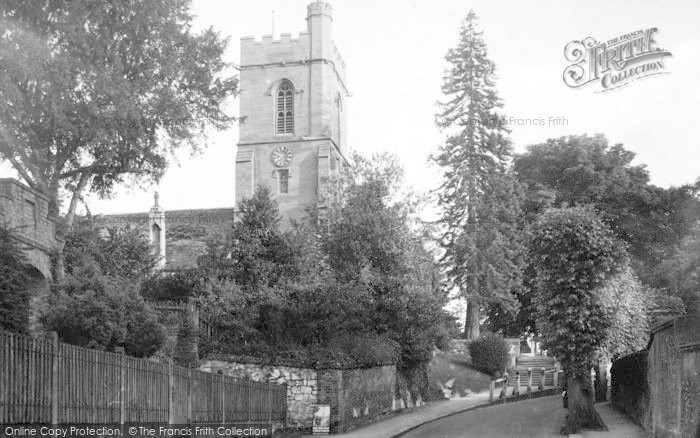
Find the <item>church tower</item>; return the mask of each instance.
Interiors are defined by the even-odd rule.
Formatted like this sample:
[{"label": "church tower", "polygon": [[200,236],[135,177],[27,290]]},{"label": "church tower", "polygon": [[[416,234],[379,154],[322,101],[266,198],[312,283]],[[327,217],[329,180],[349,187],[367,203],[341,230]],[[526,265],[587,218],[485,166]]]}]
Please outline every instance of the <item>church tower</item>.
[{"label": "church tower", "polygon": [[270,35],[263,36],[260,42],[249,36],[241,39],[240,93],[240,135],[236,160],[235,202],[252,196],[257,185],[267,185],[278,204],[286,224],[289,219],[301,219],[307,206],[323,206],[322,191],[327,179],[347,163],[349,149],[346,129],[348,92],[346,81],[345,65],[332,40],[332,11],[330,5],[319,0],[307,6],[307,31],[299,33],[299,39],[292,39],[290,33],[282,33],[278,41]]}]

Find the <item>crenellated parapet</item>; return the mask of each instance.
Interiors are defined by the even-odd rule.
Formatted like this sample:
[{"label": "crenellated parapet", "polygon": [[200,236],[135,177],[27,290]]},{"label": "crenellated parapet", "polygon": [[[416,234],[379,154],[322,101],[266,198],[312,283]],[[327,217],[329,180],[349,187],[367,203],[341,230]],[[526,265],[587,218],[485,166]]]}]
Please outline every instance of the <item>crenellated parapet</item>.
[{"label": "crenellated parapet", "polygon": [[292,38],[291,33],[285,33],[281,34],[279,39],[274,39],[272,35],[264,35],[261,40],[256,40],[256,38],[251,36],[241,38],[241,67],[254,66],[263,66],[278,63],[286,63],[296,61],[301,62],[309,59],[310,45],[310,36],[309,32],[300,32],[298,38]]},{"label": "crenellated parapet", "polygon": [[307,30],[299,32],[298,38],[293,38],[291,33],[282,33],[279,39],[275,39],[272,35],[265,35],[260,39],[250,36],[241,38],[241,69],[260,68],[270,68],[321,63],[329,65],[333,70],[342,84],[346,85],[346,72],[345,63],[332,39],[332,9],[329,3],[316,1],[307,6]]}]

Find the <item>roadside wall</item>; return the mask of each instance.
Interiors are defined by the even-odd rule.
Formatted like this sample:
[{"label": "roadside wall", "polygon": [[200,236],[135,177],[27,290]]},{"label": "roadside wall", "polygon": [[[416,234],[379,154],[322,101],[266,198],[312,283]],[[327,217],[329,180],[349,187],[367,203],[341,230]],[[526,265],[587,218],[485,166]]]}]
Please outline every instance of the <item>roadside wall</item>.
[{"label": "roadside wall", "polygon": [[[655,326],[652,330],[653,339],[650,347],[646,354],[646,366],[644,370],[629,365],[633,358],[629,356],[614,362],[612,372],[612,402],[626,412],[640,424],[654,437],[697,437],[700,430],[700,312],[697,307],[690,310],[686,316],[672,319]],[[645,380],[638,379],[640,373],[646,373]],[[640,352],[635,355],[645,356]]]},{"label": "roadside wall", "polygon": [[340,433],[392,411],[395,406],[394,396],[397,386],[397,374],[395,365],[350,369],[316,369],[305,366],[296,366],[290,363],[263,363],[255,358],[239,357],[227,355],[213,355],[209,358],[201,361],[200,370],[262,382],[283,383],[287,385],[287,426],[302,429],[310,429],[313,423],[314,405],[330,405],[331,411],[330,423],[331,433]]}]

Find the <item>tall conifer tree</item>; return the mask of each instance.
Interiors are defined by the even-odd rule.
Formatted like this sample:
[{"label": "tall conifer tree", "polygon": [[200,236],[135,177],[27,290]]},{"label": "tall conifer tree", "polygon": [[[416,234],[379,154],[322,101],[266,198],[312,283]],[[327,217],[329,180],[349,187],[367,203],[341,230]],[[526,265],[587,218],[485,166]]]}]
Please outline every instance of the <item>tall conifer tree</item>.
[{"label": "tall conifer tree", "polygon": [[483,34],[478,28],[476,14],[471,10],[462,24],[458,46],[449,50],[446,59],[449,65],[443,80],[442,90],[447,99],[440,103],[441,110],[436,117],[437,124],[447,135],[446,141],[432,159],[443,168],[443,178],[438,200],[442,210],[444,261],[450,282],[467,300],[465,334],[470,340],[479,336],[480,309],[490,303],[498,303],[507,309],[516,304],[511,292],[521,284],[521,271],[523,248],[518,227],[518,218],[520,210],[520,192],[516,183],[507,170],[512,153],[509,131],[499,110],[502,106],[495,87],[495,64],[488,58]]}]

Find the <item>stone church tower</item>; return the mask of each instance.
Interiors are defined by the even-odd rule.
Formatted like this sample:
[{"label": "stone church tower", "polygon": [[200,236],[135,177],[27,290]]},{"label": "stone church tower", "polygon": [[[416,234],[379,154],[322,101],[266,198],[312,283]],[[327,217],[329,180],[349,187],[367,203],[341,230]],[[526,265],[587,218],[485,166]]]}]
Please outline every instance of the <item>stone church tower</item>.
[{"label": "stone church tower", "polygon": [[235,195],[236,201],[252,196],[256,186],[261,184],[269,186],[286,222],[303,217],[306,206],[323,206],[322,191],[327,178],[347,163],[349,149],[346,129],[348,91],[346,81],[345,65],[332,40],[332,22],[331,5],[317,0],[307,7],[307,32],[300,32],[298,39],[292,39],[290,33],[283,33],[277,41],[270,35],[263,36],[260,42],[249,36],[241,39],[240,93],[240,136],[236,161],[236,178]]}]

